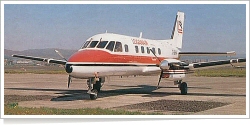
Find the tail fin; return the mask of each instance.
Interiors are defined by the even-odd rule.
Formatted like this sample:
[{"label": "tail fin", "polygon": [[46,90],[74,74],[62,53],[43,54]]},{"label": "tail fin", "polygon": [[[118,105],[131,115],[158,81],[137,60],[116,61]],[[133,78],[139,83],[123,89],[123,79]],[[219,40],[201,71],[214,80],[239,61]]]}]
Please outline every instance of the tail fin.
[{"label": "tail fin", "polygon": [[172,33],[171,38],[171,40],[172,38],[174,43],[173,44],[178,48],[182,48],[182,39],[183,35],[184,19],[184,14],[183,12],[179,12],[178,10],[176,17],[175,22]]}]

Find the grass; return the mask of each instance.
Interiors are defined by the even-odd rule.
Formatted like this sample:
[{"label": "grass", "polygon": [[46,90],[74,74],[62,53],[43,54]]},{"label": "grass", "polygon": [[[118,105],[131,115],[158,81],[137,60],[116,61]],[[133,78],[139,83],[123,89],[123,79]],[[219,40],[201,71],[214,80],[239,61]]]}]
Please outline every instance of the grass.
[{"label": "grass", "polygon": [[194,74],[196,75],[194,76],[198,76],[213,77],[246,77],[246,69],[232,68],[218,68],[216,69],[208,69],[196,70]]},{"label": "grass", "polygon": [[90,108],[72,109],[65,109],[47,108],[44,107],[40,108],[30,108],[20,107],[19,108],[18,103],[9,103],[4,106],[4,114],[7,115],[163,115],[160,113],[146,113],[138,112],[126,111],[121,109],[115,110],[108,109],[94,108]]}]

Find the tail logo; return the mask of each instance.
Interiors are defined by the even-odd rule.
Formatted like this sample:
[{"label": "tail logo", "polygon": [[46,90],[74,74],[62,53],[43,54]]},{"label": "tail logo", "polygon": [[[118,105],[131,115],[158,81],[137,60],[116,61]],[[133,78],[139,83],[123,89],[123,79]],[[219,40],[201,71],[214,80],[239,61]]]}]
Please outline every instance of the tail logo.
[{"label": "tail logo", "polygon": [[183,29],[182,22],[181,21],[177,21],[178,29],[178,33],[183,33]]}]

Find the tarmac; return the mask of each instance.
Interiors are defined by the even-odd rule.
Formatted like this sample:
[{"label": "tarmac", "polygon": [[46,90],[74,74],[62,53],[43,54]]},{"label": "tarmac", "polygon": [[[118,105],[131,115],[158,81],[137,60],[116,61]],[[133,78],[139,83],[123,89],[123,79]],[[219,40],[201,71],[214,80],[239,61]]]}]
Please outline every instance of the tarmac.
[{"label": "tarmac", "polygon": [[12,101],[17,101],[20,107],[43,107],[68,109],[91,108],[125,109],[130,111],[153,112],[158,112],[167,115],[235,115],[246,116],[246,77],[197,77],[190,75],[184,80],[188,85],[188,95],[181,95],[179,88],[170,81],[162,79],[159,90],[157,88],[158,76],[146,76],[114,77],[110,77],[110,80],[107,79],[100,92],[97,100],[90,100],[89,96],[87,93],[87,80],[83,79],[71,79],[73,80],[68,89],[67,86],[67,80],[68,76],[65,74],[4,74],[4,97],[5,103]]}]

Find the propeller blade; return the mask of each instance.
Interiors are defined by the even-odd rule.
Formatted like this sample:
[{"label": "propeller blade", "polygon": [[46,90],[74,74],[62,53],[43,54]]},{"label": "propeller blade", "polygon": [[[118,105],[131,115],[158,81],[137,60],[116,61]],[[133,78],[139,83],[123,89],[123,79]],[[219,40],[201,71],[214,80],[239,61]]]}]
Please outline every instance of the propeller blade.
[{"label": "propeller blade", "polygon": [[68,79],[68,88],[69,88],[71,81],[72,83],[71,77],[69,74]]},{"label": "propeller blade", "polygon": [[55,50],[56,53],[66,61],[68,60],[57,50]]},{"label": "propeller blade", "polygon": [[152,53],[157,59],[161,64],[161,61],[156,55],[153,51],[152,49],[149,49]]},{"label": "propeller blade", "polygon": [[163,74],[163,70],[161,70],[161,72],[158,83],[157,88],[159,88],[159,85]]},{"label": "propeller blade", "polygon": [[[66,61],[68,60],[57,50],[54,51],[62,58]],[[72,83],[71,76],[69,74],[68,79],[68,85],[67,83],[68,88],[69,88],[71,81]],[[64,65],[65,70],[66,70],[66,66]]]}]

